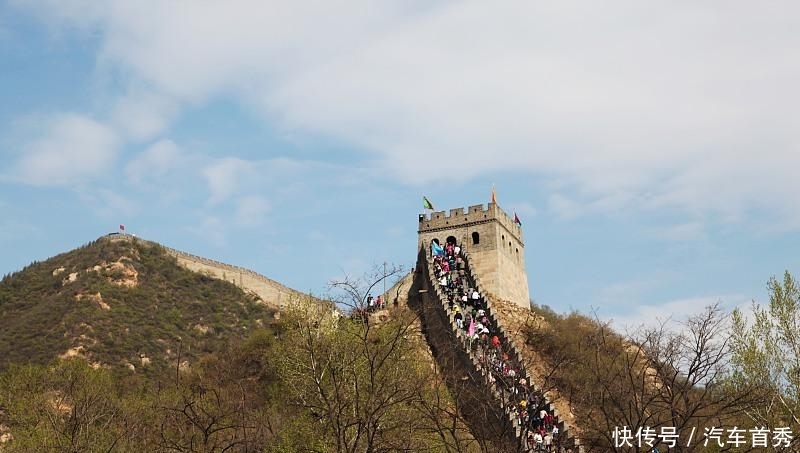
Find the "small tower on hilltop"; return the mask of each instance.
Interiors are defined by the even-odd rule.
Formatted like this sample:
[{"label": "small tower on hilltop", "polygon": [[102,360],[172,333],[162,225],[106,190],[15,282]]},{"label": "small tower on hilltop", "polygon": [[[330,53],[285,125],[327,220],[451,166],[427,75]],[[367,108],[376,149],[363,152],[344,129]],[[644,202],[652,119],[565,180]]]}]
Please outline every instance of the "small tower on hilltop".
[{"label": "small tower on hilltop", "polygon": [[524,258],[524,246],[521,227],[500,208],[495,201],[487,205],[471,205],[466,211],[462,208],[451,209],[448,214],[444,211],[440,211],[419,215],[418,246],[423,247],[430,253],[430,243],[435,240],[443,246],[447,241],[455,242],[468,253],[470,266],[490,298],[511,302],[526,308],[530,308],[530,298]]}]

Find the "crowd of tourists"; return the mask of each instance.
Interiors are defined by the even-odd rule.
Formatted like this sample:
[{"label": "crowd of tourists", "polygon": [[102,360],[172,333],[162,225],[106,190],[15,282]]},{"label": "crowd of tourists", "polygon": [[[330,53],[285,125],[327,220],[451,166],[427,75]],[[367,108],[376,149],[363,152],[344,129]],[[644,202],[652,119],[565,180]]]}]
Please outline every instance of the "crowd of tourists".
[{"label": "crowd of tourists", "polygon": [[[351,313],[351,319],[368,324],[371,314],[383,309],[387,308],[385,300],[381,294],[374,298],[370,293],[362,305],[354,307]],[[397,299],[395,299],[395,306],[397,302]]]},{"label": "crowd of tourists", "polygon": [[453,316],[461,338],[470,352],[487,372],[488,383],[494,387],[501,396],[501,404],[511,412],[522,429],[523,441],[528,451],[544,451],[551,452],[560,450],[558,419],[547,407],[542,394],[527,382],[522,365],[515,358],[508,355],[511,349],[505,342],[493,321],[489,307],[466,268],[461,247],[448,241],[443,247],[434,241],[431,245],[433,260],[433,270],[438,283],[446,297],[448,309]]}]

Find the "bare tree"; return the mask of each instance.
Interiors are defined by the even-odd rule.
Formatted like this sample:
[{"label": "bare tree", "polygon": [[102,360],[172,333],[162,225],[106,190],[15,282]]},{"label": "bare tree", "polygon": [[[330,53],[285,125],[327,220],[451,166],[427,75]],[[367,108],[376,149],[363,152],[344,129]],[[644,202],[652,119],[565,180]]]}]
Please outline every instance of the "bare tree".
[{"label": "bare tree", "polygon": [[[418,322],[413,312],[403,308],[393,310],[392,316],[377,323],[360,321],[347,318],[326,319],[311,307],[291,309],[284,317],[288,330],[284,336],[288,348],[280,361],[280,370],[286,381],[291,401],[315,419],[327,447],[340,452],[415,451],[427,449],[434,436],[425,427],[429,422],[420,412],[421,400],[431,393],[430,365],[420,358],[428,350],[418,329]],[[347,278],[332,283],[337,305],[359,310],[366,310],[367,295],[385,279],[401,275],[402,269],[393,267],[384,273],[382,268],[362,279]]]},{"label": "bare tree", "polygon": [[[660,444],[663,451],[669,445],[669,451],[678,452],[709,451],[704,438],[705,428],[720,427],[736,418],[741,404],[750,398],[746,390],[733,391],[726,383],[730,374],[731,338],[727,324],[727,315],[718,304],[706,308],[703,312],[692,316],[676,326],[666,321],[655,327],[642,328],[626,336],[618,334],[609,324],[575,314],[552,321],[552,344],[544,347],[550,369],[547,375],[562,393],[566,393],[581,422],[582,440],[588,451],[638,452]],[[547,345],[547,341],[534,336],[532,340]]]}]

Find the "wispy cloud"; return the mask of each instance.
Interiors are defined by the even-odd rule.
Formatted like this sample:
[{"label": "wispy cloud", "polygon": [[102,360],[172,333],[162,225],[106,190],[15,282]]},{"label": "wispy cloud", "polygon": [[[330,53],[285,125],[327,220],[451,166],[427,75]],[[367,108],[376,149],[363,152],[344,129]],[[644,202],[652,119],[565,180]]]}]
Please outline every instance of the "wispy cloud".
[{"label": "wispy cloud", "polygon": [[648,229],[648,234],[655,238],[670,241],[678,241],[678,242],[702,239],[706,238],[707,234],[707,226],[703,223],[699,221],[692,221],[688,222],[680,223],[660,227],[656,227]]},{"label": "wispy cloud", "polygon": [[253,166],[252,162],[237,158],[223,158],[215,161],[207,165],[203,170],[203,175],[207,183],[210,195],[208,201],[209,204],[214,205],[229,199],[241,184],[242,180],[247,174],[252,172]]},{"label": "wispy cloud", "polygon": [[574,219],[585,213],[586,209],[579,203],[559,193],[556,193],[549,196],[547,202],[549,211],[557,217],[563,219]]},{"label": "wispy cloud", "polygon": [[603,306],[611,307],[613,309],[617,307],[634,305],[646,300],[647,294],[661,287],[665,286],[669,278],[668,272],[654,272],[651,274],[639,278],[614,282],[598,289],[595,297],[598,302]]},{"label": "wispy cloud", "polygon": [[151,145],[131,160],[125,165],[124,172],[129,182],[135,185],[150,183],[159,180],[183,163],[183,157],[179,148],[172,140],[162,139]]},{"label": "wispy cloud", "polygon": [[134,141],[141,141],[153,138],[164,132],[179,112],[179,104],[168,95],[158,94],[151,91],[133,89],[117,98],[111,114],[112,121],[116,128],[128,139]]},{"label": "wispy cloud", "polygon": [[236,210],[234,216],[235,222],[238,226],[247,227],[254,227],[262,224],[266,215],[270,212],[271,208],[270,204],[262,197],[254,195],[250,195],[239,198],[236,203]]},{"label": "wispy cloud", "polygon": [[532,204],[528,202],[520,202],[522,203],[517,203],[512,206],[514,212],[516,212],[521,219],[525,219],[530,220],[537,216],[539,212],[536,207]]},{"label": "wispy cloud", "polygon": [[93,188],[86,190],[81,190],[79,194],[82,200],[90,206],[99,217],[120,219],[121,218],[130,218],[134,216],[139,212],[141,208],[137,202],[131,198],[114,190],[103,188]]},{"label": "wispy cloud", "polygon": [[119,141],[115,132],[104,124],[80,114],[61,114],[49,119],[41,136],[25,145],[21,155],[11,167],[5,178],[20,183],[41,186],[66,186],[87,183],[104,175],[111,169],[117,157]]},{"label": "wispy cloud", "polygon": [[619,332],[632,332],[639,328],[657,327],[664,324],[669,328],[680,331],[683,322],[687,320],[689,316],[703,312],[705,308],[719,303],[725,311],[731,311],[735,308],[749,306],[749,302],[742,295],[734,294],[722,294],[717,296],[702,296],[678,299],[652,305],[637,305],[630,309],[626,313],[613,316],[612,323]]},{"label": "wispy cloud", "polygon": [[216,216],[208,215],[203,217],[199,224],[200,225],[192,225],[185,227],[188,232],[204,241],[209,243],[218,248],[223,247],[227,244],[224,222]]},{"label": "wispy cloud", "polygon": [[[97,65],[123,80],[127,91],[118,93],[113,123],[130,139],[156,136],[183,110],[223,97],[244,105],[281,130],[320,138],[355,149],[388,176],[406,184],[429,184],[438,180],[464,181],[486,172],[512,171],[535,172],[560,185],[547,204],[556,215],[572,219],[586,211],[607,212],[672,208],[684,212],[693,221],[727,223],[753,222],[752,212],[764,213],[771,223],[800,229],[800,198],[783,195],[800,192],[800,179],[794,175],[800,161],[795,108],[800,98],[793,81],[800,77],[800,65],[794,57],[800,43],[792,18],[800,14],[800,4],[780,0],[767,9],[746,1],[729,1],[724,9],[688,2],[644,6],[634,0],[582,6],[578,14],[573,5],[529,2],[381,3],[354,1],[271,3],[243,0],[220,3],[141,1],[99,2],[38,0],[19,4],[50,22],[94,33],[102,43]],[[229,162],[207,170],[211,205],[229,197],[239,171]],[[447,174],[419,170],[433,155],[450,163]]]}]

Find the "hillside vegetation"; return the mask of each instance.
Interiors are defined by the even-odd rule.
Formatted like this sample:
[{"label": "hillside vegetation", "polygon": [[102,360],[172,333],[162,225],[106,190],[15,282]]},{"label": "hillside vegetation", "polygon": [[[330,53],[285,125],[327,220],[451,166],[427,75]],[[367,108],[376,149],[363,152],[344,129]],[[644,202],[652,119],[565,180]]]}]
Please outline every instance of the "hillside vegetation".
[{"label": "hillside vegetation", "polygon": [[231,346],[223,353],[208,353],[193,369],[177,370],[147,380],[137,374],[117,375],[105,368],[96,369],[80,358],[63,359],[49,366],[13,365],[0,376],[0,435],[11,439],[0,443],[2,453],[41,451],[76,452],[333,452],[402,451],[467,452],[479,450],[458,416],[451,411],[453,404],[438,374],[419,358],[426,348],[413,333],[413,316],[402,310],[378,326],[371,327],[345,318],[327,320],[301,309],[285,313],[277,324],[253,332],[245,341]]},{"label": "hillside vegetation", "polygon": [[[230,452],[496,452],[502,441],[476,429],[476,419],[463,416],[464,375],[443,376],[421,331],[427,329],[418,314],[402,303],[369,316],[338,317],[331,305],[310,297],[291,301],[280,313],[230,283],[184,269],[158,244],[128,239],[102,238],[75,250],[31,265],[0,280],[0,453],[35,452]],[[663,452],[790,452],[800,447],[800,336],[800,288],[787,271],[782,281],[771,279],[769,306],[754,306],[752,319],[739,310],[731,317],[716,306],[685,320],[678,331],[663,325],[622,335],[600,321],[579,313],[558,314],[547,307],[534,306],[531,312],[497,300],[494,311],[519,347],[536,386],[554,402],[562,418],[576,431],[586,452],[637,452],[649,450],[648,439]],[[362,281],[346,280],[335,285],[343,292],[341,303],[358,309],[378,280],[375,274]],[[404,302],[420,297],[407,274],[391,290]],[[763,446],[755,446],[754,429],[767,432]],[[677,444],[668,450],[663,434],[675,433]],[[745,430],[740,444],[731,443],[737,429]]]},{"label": "hillside vegetation", "polygon": [[192,364],[208,353],[220,351],[230,341],[244,339],[252,330],[273,319],[274,311],[250,297],[232,284],[189,271],[177,265],[175,258],[167,255],[161,247],[134,240],[118,241],[102,238],[80,248],[31,265],[20,271],[5,277],[0,284],[0,371],[13,363],[46,364],[60,356],[82,356],[96,366],[116,368],[133,366],[141,370],[162,370],[178,361]]},{"label": "hillside vegetation", "polygon": [[[360,318],[337,317],[331,306],[311,298],[293,301],[279,315],[232,284],[183,269],[160,246],[139,241],[102,238],[75,250],[32,265],[1,280],[0,292],[0,453],[43,451],[62,452],[336,452],[395,451],[478,452],[481,444],[471,435],[430,356],[416,316],[402,305],[375,315],[380,322],[364,324]],[[347,282],[350,294],[361,289],[357,284]]]}]

